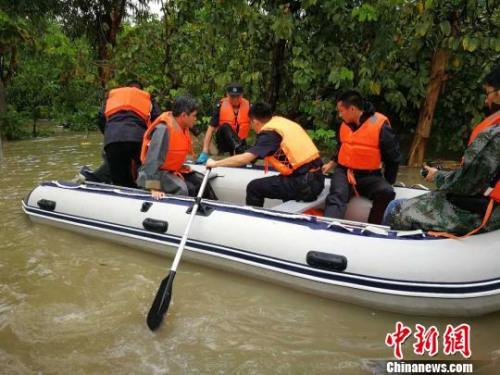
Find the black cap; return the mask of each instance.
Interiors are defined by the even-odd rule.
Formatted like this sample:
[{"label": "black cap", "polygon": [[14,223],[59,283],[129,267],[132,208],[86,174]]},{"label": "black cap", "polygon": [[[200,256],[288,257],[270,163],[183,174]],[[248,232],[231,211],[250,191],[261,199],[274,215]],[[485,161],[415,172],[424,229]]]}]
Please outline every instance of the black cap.
[{"label": "black cap", "polygon": [[227,94],[231,96],[239,96],[243,94],[243,87],[241,84],[237,83],[232,83],[228,85],[226,89]]}]

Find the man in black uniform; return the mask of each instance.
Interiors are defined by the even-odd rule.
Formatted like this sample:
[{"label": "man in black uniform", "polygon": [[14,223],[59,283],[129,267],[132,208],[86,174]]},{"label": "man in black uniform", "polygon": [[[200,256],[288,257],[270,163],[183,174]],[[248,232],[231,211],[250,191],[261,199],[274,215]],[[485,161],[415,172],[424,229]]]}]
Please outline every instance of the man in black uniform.
[{"label": "man in black uniform", "polygon": [[250,127],[250,122],[249,115],[250,105],[249,101],[243,98],[243,86],[238,83],[230,83],[226,89],[226,96],[219,101],[214,110],[204,138],[202,151],[197,160],[197,164],[204,164],[208,160],[210,143],[213,135],[215,132],[215,139],[219,153],[228,153],[231,155],[243,153],[247,148],[246,140]]},{"label": "man in black uniform", "polygon": [[264,159],[266,163],[270,163],[281,174],[273,176],[256,179],[250,182],[247,187],[246,205],[263,207],[265,198],[278,199],[285,201],[291,200],[314,201],[324,188],[324,177],[321,170],[322,162],[319,156],[319,151],[303,128],[298,124],[282,117],[273,116],[271,106],[266,103],[257,103],[251,106],[250,115],[252,126],[257,133],[256,143],[245,152],[241,154],[217,161],[209,159],[206,164],[207,168],[241,166],[250,163],[259,158]]},{"label": "man in black uniform", "polygon": [[118,88],[110,91],[98,114],[98,126],[104,134],[104,149],[111,177],[112,183],[117,185],[129,187],[136,187],[135,180],[137,173],[137,169],[140,165],[140,155],[142,140],[149,123],[155,119],[161,113],[157,105],[144,90],[140,82],[132,81],[125,87]]},{"label": "man in black uniform", "polygon": [[[382,220],[385,209],[390,201],[396,196],[391,184],[395,182],[401,158],[398,140],[390,125],[389,120],[383,114],[376,112],[372,104],[363,100],[358,92],[349,90],[339,96],[337,100],[337,109],[343,121],[337,134],[338,140],[338,152],[333,155],[330,162],[323,166],[323,172],[326,173],[335,167],[331,178],[330,193],[326,200],[324,215],[329,217],[344,218],[348,202],[353,195],[363,195],[374,202],[368,218],[369,223],[380,224]],[[382,176],[382,165],[384,168]]]}]

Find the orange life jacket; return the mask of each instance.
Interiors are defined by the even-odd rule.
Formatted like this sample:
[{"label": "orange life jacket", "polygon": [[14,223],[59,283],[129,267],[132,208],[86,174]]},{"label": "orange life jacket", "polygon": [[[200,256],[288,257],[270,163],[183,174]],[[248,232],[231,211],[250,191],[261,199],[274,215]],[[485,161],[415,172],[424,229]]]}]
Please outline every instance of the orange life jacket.
[{"label": "orange life jacket", "polygon": [[160,169],[176,172],[180,172],[188,154],[193,154],[191,139],[189,129],[182,129],[175,120],[171,112],[164,112],[157,118],[145,132],[142,144],[141,153],[141,161],[144,165],[146,158],[152,133],[159,124],[166,124],[169,132],[169,142],[167,152],[165,156],[165,160]]},{"label": "orange life jacket", "polygon": [[150,94],[144,91],[134,87],[122,87],[110,91],[106,101],[105,112],[104,112],[106,119],[120,111],[132,111],[135,113],[148,124],[152,105],[151,102]]},{"label": "orange life jacket", "polygon": [[275,116],[261,128],[260,132],[265,131],[276,131],[282,138],[280,147],[273,155],[265,157],[265,164],[269,163],[283,175],[289,175],[302,166],[317,159],[320,155],[318,150],[309,136],[303,128],[298,124],[283,117]]},{"label": "orange life jacket", "polygon": [[387,117],[377,112],[368,119],[357,129],[354,132],[345,122],[341,124],[340,131],[340,139],[341,145],[338,157],[339,164],[350,169],[369,170],[373,170],[380,169],[382,165],[381,154],[379,144],[381,129],[384,123],[390,123]]},{"label": "orange life jacket", "polygon": [[[492,126],[500,125],[500,111],[498,111],[489,116],[476,126],[474,128],[469,139],[468,145],[470,145],[481,132]],[[495,201],[495,202],[500,203],[500,182],[498,180],[493,188],[489,187],[484,194]]]},{"label": "orange life jacket", "polygon": [[500,124],[500,110],[485,118],[481,123],[480,123],[474,127],[473,131],[471,133],[468,143],[469,146],[481,132],[492,126]]},{"label": "orange life jacket", "polygon": [[219,125],[226,123],[228,123],[238,135],[239,139],[246,139],[248,135],[250,128],[250,121],[249,114],[250,106],[249,101],[243,98],[240,98],[240,104],[239,109],[237,115],[235,115],[233,107],[229,101],[229,98],[225,97],[220,100],[219,121]]}]

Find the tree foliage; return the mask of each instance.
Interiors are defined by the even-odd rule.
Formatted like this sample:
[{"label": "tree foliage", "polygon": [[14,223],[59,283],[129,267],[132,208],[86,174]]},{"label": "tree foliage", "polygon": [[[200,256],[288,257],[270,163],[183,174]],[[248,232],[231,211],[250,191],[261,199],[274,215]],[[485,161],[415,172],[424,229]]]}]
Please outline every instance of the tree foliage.
[{"label": "tree foliage", "polygon": [[140,15],[144,8],[148,4],[148,0],[66,0],[61,3],[61,8],[60,12],[63,16],[61,19],[66,31],[70,36],[75,37],[86,36],[95,48],[101,85],[104,87],[111,76],[113,72],[113,67],[110,63],[113,53],[113,49],[116,45],[117,36],[121,29],[122,23],[126,16],[133,12]]},{"label": "tree foliage", "polygon": [[[33,37],[36,48],[24,44],[18,79],[14,80],[9,100],[20,112],[24,111],[20,91],[35,101],[36,93],[30,93],[22,78],[32,74],[49,94],[50,103],[37,105],[48,108],[51,116],[73,117],[86,118],[88,123],[102,93],[100,86],[115,87],[133,78],[144,82],[146,89],[155,95],[164,109],[180,92],[189,92],[201,101],[202,117],[206,119],[229,81],[241,81],[250,100],[268,100],[278,113],[296,120],[306,126],[314,138],[326,147],[331,148],[339,121],[335,109],[335,97],[340,90],[353,87],[358,89],[382,112],[387,114],[408,149],[413,138],[416,159],[420,158],[427,143],[437,152],[461,149],[472,124],[481,117],[482,101],[480,94],[481,79],[488,69],[500,61],[500,8],[494,1],[478,0],[355,0],[287,0],[221,0],[201,1],[188,0],[162,1],[161,14],[146,14],[148,1],[112,0],[70,0],[57,2],[53,0],[53,10],[58,16],[49,18],[50,27]],[[17,13],[26,12],[21,5]],[[53,47],[58,39],[60,49]]]}]

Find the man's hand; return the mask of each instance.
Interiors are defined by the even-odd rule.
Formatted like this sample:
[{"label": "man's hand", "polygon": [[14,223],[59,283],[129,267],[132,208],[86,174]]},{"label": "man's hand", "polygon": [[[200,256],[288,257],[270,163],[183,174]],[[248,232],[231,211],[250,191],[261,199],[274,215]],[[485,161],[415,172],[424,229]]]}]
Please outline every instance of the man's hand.
[{"label": "man's hand", "polygon": [[325,174],[327,173],[336,166],[336,163],[332,160],[322,166],[322,170],[323,174]]},{"label": "man's hand", "polygon": [[217,163],[216,161],[212,159],[208,159],[205,164],[206,168],[215,168],[217,167]]},{"label": "man's hand", "polygon": [[162,191],[153,189],[152,191],[151,189],[151,194],[153,198],[153,199],[158,200],[162,199],[166,197],[166,194]]},{"label": "man's hand", "polygon": [[196,159],[196,164],[205,164],[209,158],[208,152],[202,151],[199,156],[197,160]]},{"label": "man's hand", "polygon": [[425,180],[429,182],[433,182],[435,178],[435,176],[438,171],[438,169],[433,167],[430,167],[426,165],[424,165],[423,168],[427,171],[427,175],[425,176]]}]

